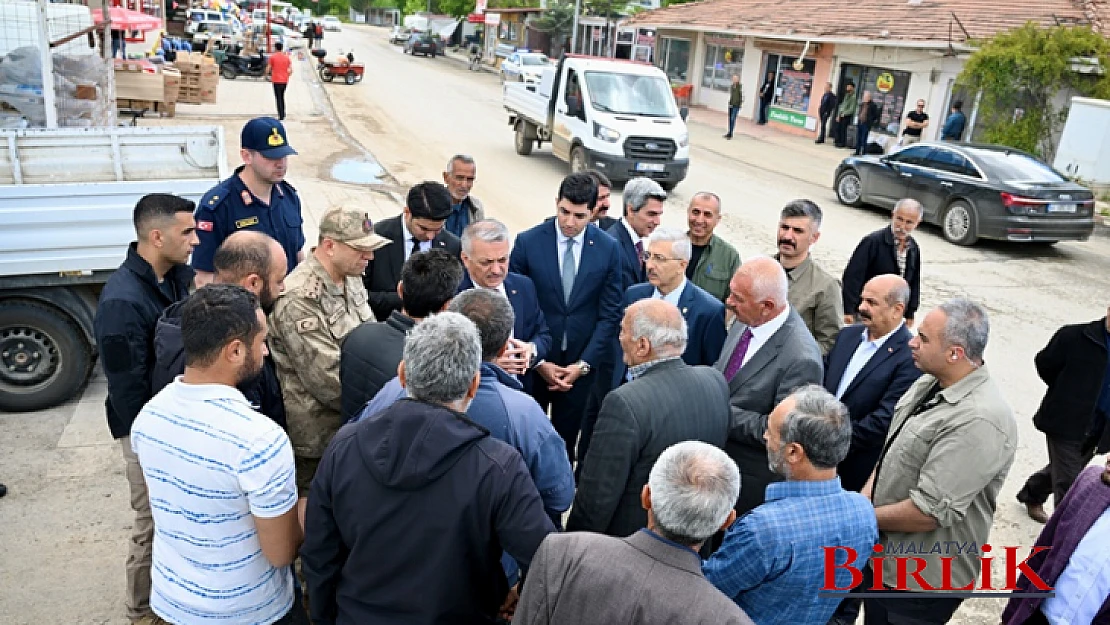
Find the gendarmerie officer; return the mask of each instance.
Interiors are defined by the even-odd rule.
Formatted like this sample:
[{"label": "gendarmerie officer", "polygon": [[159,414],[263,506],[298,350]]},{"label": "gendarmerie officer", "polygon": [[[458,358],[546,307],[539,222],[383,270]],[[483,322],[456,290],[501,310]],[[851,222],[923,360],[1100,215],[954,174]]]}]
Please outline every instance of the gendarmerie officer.
[{"label": "gendarmerie officer", "polygon": [[196,283],[198,288],[213,280],[213,255],[223,241],[233,233],[242,230],[260,231],[277,240],[285,250],[290,273],[304,257],[302,250],[305,240],[302,229],[303,220],[300,200],[294,187],[284,180],[287,170],[287,157],[298,153],[289,145],[284,126],[275,118],[261,117],[250,120],[241,132],[241,156],[244,162],[232,175],[209,191],[201,200],[196,211],[197,233],[200,243],[193,251],[191,263],[197,274]]}]

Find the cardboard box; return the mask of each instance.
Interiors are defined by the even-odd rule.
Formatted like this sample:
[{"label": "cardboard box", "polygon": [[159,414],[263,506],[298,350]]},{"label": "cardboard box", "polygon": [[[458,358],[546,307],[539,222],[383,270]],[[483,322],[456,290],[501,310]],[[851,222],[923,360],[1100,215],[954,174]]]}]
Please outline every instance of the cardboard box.
[{"label": "cardboard box", "polygon": [[199,72],[202,62],[200,53],[179,51],[174,62],[175,67],[183,74],[190,74]]},{"label": "cardboard box", "polygon": [[199,92],[200,96],[200,102],[213,104],[217,103],[217,89],[206,89],[202,87]]},{"label": "cardboard box", "polygon": [[202,80],[207,77],[214,77],[218,78],[220,69],[219,66],[213,63],[205,63],[200,66],[199,76],[200,75]]},{"label": "cardboard box", "polygon": [[97,100],[97,87],[95,83],[78,83],[76,86],[75,98],[85,100]]},{"label": "cardboard box", "polygon": [[163,101],[165,93],[162,74],[156,73],[121,71],[116,70],[115,74],[116,94],[117,99],[123,99],[157,101]]},{"label": "cardboard box", "polygon": [[173,68],[165,68],[163,71],[164,97],[164,102],[171,103],[177,101],[181,85],[181,74]]}]

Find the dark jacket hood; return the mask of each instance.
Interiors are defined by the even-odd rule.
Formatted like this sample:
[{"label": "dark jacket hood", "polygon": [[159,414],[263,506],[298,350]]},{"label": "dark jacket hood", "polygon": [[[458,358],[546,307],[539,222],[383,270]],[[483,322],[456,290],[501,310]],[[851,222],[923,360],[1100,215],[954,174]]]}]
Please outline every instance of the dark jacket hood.
[{"label": "dark jacket hood", "polygon": [[357,425],[357,445],[364,464],[378,482],[386,487],[404,490],[417,490],[443,476],[470,448],[489,435],[488,431],[470,420],[464,415],[442,406],[406,398]]}]

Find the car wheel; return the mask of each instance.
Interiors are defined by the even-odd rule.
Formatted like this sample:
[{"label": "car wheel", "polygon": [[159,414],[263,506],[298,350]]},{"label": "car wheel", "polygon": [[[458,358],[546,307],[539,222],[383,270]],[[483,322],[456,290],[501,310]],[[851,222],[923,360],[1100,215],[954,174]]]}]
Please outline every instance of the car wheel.
[{"label": "car wheel", "polygon": [[962,200],[958,200],[950,204],[944,211],[941,221],[942,232],[945,239],[955,244],[963,246],[971,246],[978,240],[977,225],[977,214],[972,206]]},{"label": "car wheel", "polygon": [[327,66],[321,68],[319,72],[320,76],[324,81],[329,82],[333,81],[334,77],[333,73]]},{"label": "car wheel", "polygon": [[527,156],[532,153],[534,142],[532,139],[527,138],[528,122],[521,121],[517,123],[514,141],[516,152],[520,155]]},{"label": "car wheel", "polygon": [[585,151],[581,146],[577,146],[572,149],[570,157],[570,166],[572,173],[582,173],[588,170],[588,166]]},{"label": "car wheel", "polygon": [[858,172],[854,170],[846,170],[838,176],[835,189],[838,200],[843,204],[848,206],[857,207],[862,205],[862,183]]},{"label": "car wheel", "polygon": [[345,75],[345,83],[348,85],[352,85],[356,82],[357,78],[353,70],[349,70]]},{"label": "car wheel", "polygon": [[0,409],[7,412],[40,410],[57,404],[73,396],[87,381],[93,362],[92,351],[78,328],[64,316],[52,308],[31,302],[16,300],[0,304]]}]

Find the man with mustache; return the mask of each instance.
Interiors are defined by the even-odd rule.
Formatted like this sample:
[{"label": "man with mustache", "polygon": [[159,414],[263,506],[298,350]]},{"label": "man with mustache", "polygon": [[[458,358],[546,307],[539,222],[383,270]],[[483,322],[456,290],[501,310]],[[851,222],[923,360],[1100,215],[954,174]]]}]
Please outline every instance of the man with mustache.
[{"label": "man with mustache", "polygon": [[715,193],[704,191],[695,194],[691,200],[687,210],[688,235],[692,246],[691,258],[686,268],[686,277],[692,282],[723,302],[728,299],[729,291],[728,284],[741,263],[740,255],[731,244],[715,234],[714,230],[720,222],[722,213],[721,200]]},{"label": "man with mustache", "polygon": [[892,212],[891,224],[864,237],[857,246],[844,270],[842,278],[843,286],[842,293],[845,324],[854,323],[864,285],[873,278],[880,275],[889,274],[900,276],[908,283],[910,294],[905,306],[904,315],[907,327],[913,329],[915,314],[920,302],[921,255],[919,246],[911,235],[920,223],[923,216],[923,207],[917,200],[906,198],[899,201]]},{"label": "man with mustache", "polygon": [[789,304],[799,315],[816,340],[823,354],[827,353],[834,343],[842,325],[843,316],[841,286],[838,281],[814,262],[810,255],[810,248],[819,240],[822,217],[822,210],[813,201],[803,199],[790,202],[781,210],[777,239],[778,253],[775,257],[785,269],[789,282]]}]

